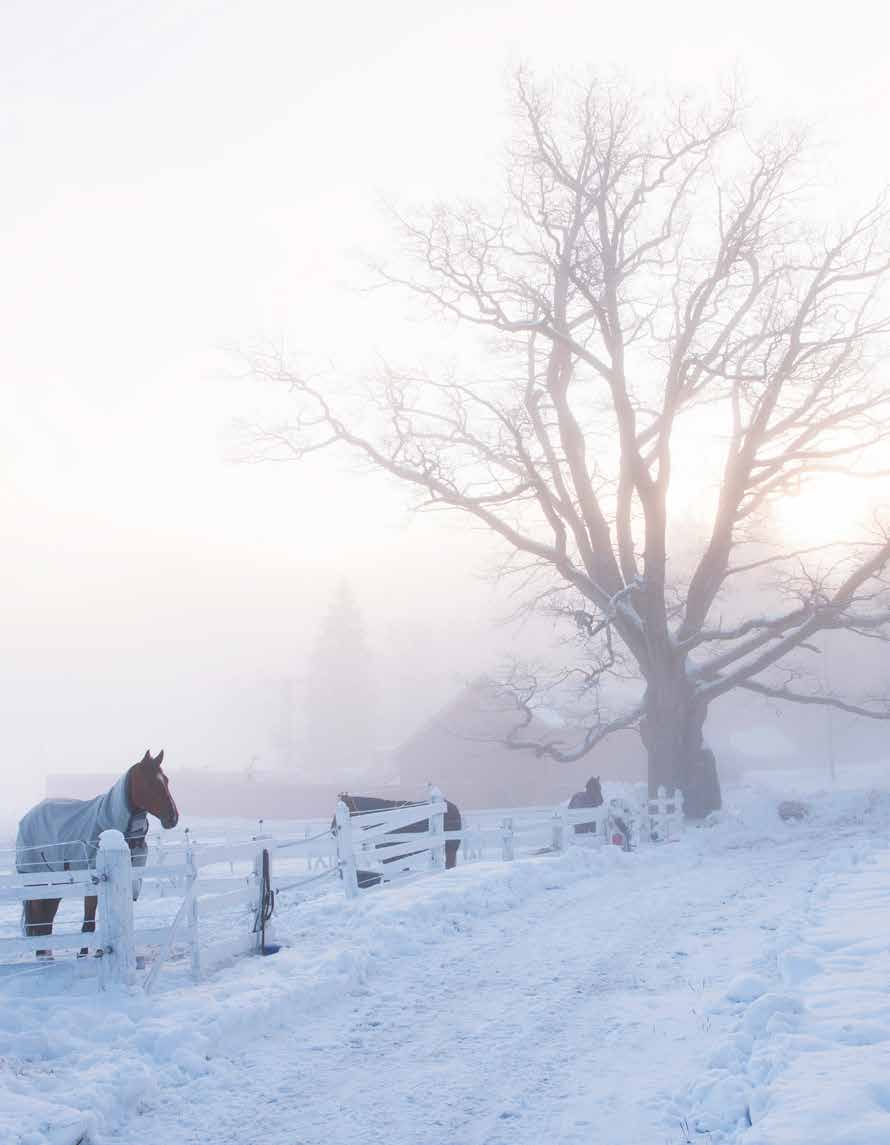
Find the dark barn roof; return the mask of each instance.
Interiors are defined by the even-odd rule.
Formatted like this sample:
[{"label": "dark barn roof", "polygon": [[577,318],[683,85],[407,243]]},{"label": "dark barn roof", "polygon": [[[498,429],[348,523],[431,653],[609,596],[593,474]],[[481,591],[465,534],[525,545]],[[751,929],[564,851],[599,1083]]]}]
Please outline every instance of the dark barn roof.
[{"label": "dark barn roof", "polygon": [[[581,789],[591,773],[612,779],[644,779],[645,773],[644,753],[634,732],[615,736],[576,763],[561,763],[527,750],[515,750],[504,742],[521,721],[514,700],[489,681],[481,680],[469,685],[448,705],[393,752],[393,765],[404,791],[409,792],[430,781],[438,785],[446,796],[465,808],[502,807],[542,804],[554,805]],[[522,738],[543,742],[575,742],[569,730],[536,721],[522,732]]]}]

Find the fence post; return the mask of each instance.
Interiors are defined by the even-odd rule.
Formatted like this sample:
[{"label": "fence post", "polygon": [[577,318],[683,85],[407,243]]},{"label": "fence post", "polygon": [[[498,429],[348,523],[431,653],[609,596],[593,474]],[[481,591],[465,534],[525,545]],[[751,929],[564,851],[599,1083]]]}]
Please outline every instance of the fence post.
[{"label": "fence post", "polygon": [[191,973],[194,980],[198,980],[201,974],[197,892],[195,885],[198,875],[198,871],[195,861],[194,846],[188,828],[185,829],[186,843],[185,859],[188,870],[186,876],[186,900],[188,904],[186,929],[188,933],[191,956]]},{"label": "fence post", "polygon": [[349,810],[345,803],[341,799],[337,804],[335,821],[338,864],[343,882],[346,898],[355,898],[358,893],[358,886],[356,866],[352,837],[352,831]]},{"label": "fence post", "polygon": [[259,846],[255,855],[253,867],[256,890],[256,899],[254,907],[254,920],[255,948],[258,953],[266,953],[268,938],[274,937],[265,917],[266,903],[265,892],[275,893],[271,891],[272,877],[272,869],[271,848],[263,846],[263,842],[270,840],[272,836],[260,836],[257,840]]},{"label": "fence post", "polygon": [[556,852],[561,852],[564,848],[564,841],[565,837],[564,830],[564,825],[561,808],[557,808],[553,813],[552,820],[552,849]]},{"label": "fence post", "polygon": [[263,909],[263,849],[261,843],[254,857],[253,867],[254,883],[256,890],[256,898],[253,909],[254,913],[254,920],[253,931],[255,938],[255,948],[257,952],[262,953],[263,943],[263,935],[261,913]]},{"label": "fence post", "polygon": [[514,835],[513,828],[513,821],[512,817],[506,817],[502,823],[502,857],[503,861],[512,861],[514,857],[514,850],[513,839]]},{"label": "fence post", "polygon": [[99,986],[102,991],[117,986],[128,986],[133,982],[135,969],[135,952],[131,858],[128,844],[122,833],[114,829],[101,832],[97,859],[99,922],[103,956],[99,963]]},{"label": "fence post", "polygon": [[474,826],[469,819],[462,817],[462,824],[463,838],[461,842],[461,864],[473,861],[481,861],[483,857],[482,837],[479,832],[478,827]]},{"label": "fence post", "polygon": [[[432,812],[428,821],[430,836],[436,836],[444,834],[445,826],[445,817],[447,806],[442,792],[435,785],[428,785],[428,797],[430,802],[438,805],[436,810]],[[445,863],[445,848],[444,843],[430,848],[430,866],[435,869],[444,869]]]}]

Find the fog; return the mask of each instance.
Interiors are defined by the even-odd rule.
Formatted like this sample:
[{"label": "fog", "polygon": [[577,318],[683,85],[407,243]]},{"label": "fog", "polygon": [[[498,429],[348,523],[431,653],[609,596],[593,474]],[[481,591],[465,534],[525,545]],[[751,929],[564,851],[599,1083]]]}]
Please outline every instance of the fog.
[{"label": "fog", "polygon": [[[400,681],[400,700],[384,706],[382,738],[396,738],[427,717],[466,679],[495,667],[505,653],[533,648],[543,629],[498,626],[512,604],[486,575],[498,553],[490,541],[453,520],[410,514],[403,491],[326,457],[299,465],[239,465],[234,421],[263,416],[264,399],[229,350],[269,338],[347,372],[389,353],[406,360],[437,347],[394,297],[359,293],[363,253],[387,250],[381,195],[409,203],[489,193],[500,184],[502,148],[510,134],[508,75],[524,59],[538,69],[615,68],[639,84],[713,90],[737,70],[760,116],[813,120],[843,200],[888,180],[890,163],[871,135],[887,104],[884,15],[870,5],[850,4],[823,17],[810,5],[746,4],[728,23],[726,7],[711,4],[629,5],[619,13],[589,3],[442,5],[403,2],[343,7],[279,3],[85,3],[7,4],[1,17],[4,177],[0,186],[0,295],[5,325],[0,347],[0,472],[3,772],[14,802],[39,793],[46,772],[122,770],[149,748],[165,748],[172,775],[178,767],[278,766],[274,743],[283,680],[300,694],[309,649],[336,586],[347,581],[361,610],[384,692]],[[821,737],[811,721],[783,715],[785,740],[813,753]],[[725,743],[733,735],[732,707],[715,718]],[[850,730],[872,754],[875,732]],[[741,707],[736,731],[751,724],[751,702]]]}]

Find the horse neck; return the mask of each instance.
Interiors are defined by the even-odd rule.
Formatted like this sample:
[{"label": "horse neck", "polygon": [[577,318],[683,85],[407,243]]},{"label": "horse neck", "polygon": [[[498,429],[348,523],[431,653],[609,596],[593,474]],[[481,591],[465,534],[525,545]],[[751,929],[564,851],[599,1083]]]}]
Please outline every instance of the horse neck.
[{"label": "horse neck", "polygon": [[128,772],[115,783],[104,796],[98,797],[102,808],[98,813],[101,819],[107,827],[112,827],[126,833],[133,813],[130,795],[130,778]]},{"label": "horse neck", "polygon": [[139,764],[130,767],[126,774],[126,791],[127,803],[131,814],[135,814],[146,811],[137,797],[136,792],[138,784],[137,780]]}]

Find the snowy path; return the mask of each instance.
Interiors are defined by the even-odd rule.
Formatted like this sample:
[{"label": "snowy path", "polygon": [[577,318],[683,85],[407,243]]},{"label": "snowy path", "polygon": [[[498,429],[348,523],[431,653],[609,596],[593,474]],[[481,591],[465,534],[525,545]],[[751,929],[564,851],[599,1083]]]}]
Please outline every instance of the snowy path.
[{"label": "snowy path", "polygon": [[[277,917],[285,948],[273,958],[242,958],[193,986],[183,964],[164,968],[157,994],[97,995],[89,967],[72,961],[0,977],[0,1144],[17,1145],[130,1145],[138,1141],[181,1145],[683,1145],[694,1139],[710,1145],[884,1145],[890,1138],[890,1093],[883,1079],[890,1025],[885,986],[890,959],[890,795],[860,790],[819,795],[807,824],[781,824],[766,793],[745,788],[718,827],[688,831],[679,842],[626,855],[614,848],[467,866],[346,900],[338,889],[302,903],[282,901]],[[838,1069],[844,1076],[843,1120],[826,1118]],[[819,1134],[802,1110],[821,1109]],[[833,1086],[811,1076],[817,1064]]]},{"label": "snowy path", "polygon": [[[163,1141],[168,1145],[253,1145],[319,1145],[340,1142],[404,1145],[535,1145],[551,1139],[566,1145],[651,1145],[684,1140],[672,1095],[684,1091],[725,1033],[707,1009],[732,978],[755,962],[769,959],[777,931],[802,907],[823,843],[810,833],[776,847],[742,847],[711,856],[684,844],[614,863],[608,878],[586,878],[545,890],[513,909],[469,920],[466,928],[378,963],[366,985],[325,1006],[323,1014],[309,1012],[299,1026],[262,1038],[234,1056],[216,1057],[205,1075],[157,1099],[119,1126],[118,1139]],[[457,879],[479,877],[471,866],[453,873]]]}]

